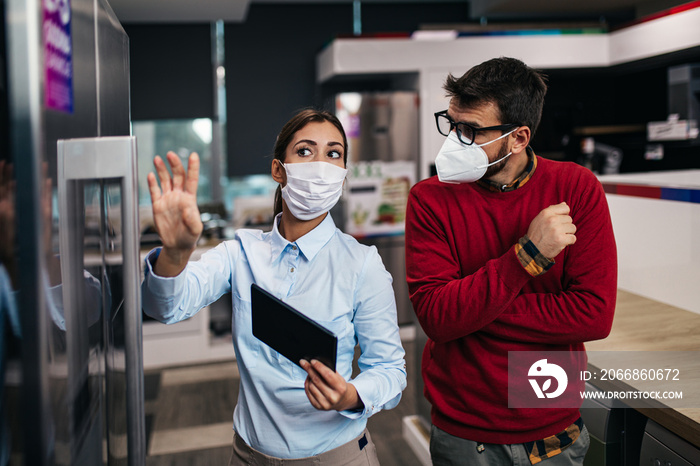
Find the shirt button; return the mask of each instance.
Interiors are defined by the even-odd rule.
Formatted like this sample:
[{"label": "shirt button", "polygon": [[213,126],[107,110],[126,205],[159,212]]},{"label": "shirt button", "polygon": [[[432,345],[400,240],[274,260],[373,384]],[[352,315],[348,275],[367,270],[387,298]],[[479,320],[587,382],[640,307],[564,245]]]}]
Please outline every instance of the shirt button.
[{"label": "shirt button", "polygon": [[290,270],[291,273],[292,271],[292,274],[295,270],[295,269],[293,266]]},{"label": "shirt button", "polygon": [[297,247],[293,245],[292,248],[292,250],[295,250],[296,252],[297,248]]}]

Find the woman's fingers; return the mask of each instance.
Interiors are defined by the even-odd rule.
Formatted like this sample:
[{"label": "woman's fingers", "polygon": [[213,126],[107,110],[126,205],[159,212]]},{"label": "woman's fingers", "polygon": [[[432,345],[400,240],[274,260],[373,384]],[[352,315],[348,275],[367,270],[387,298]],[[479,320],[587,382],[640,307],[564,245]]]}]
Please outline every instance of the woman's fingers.
[{"label": "woman's fingers", "polygon": [[200,162],[199,157],[197,153],[193,152],[189,157],[187,174],[184,187],[185,191],[191,194],[196,196],[197,191],[199,174]]},{"label": "woman's fingers", "polygon": [[155,174],[151,171],[147,176],[147,181],[152,203],[157,202],[161,197],[161,190],[157,182]]},{"label": "woman's fingers", "polygon": [[321,410],[329,410],[330,408],[325,398],[318,388],[311,382],[307,380],[305,386],[307,397],[311,403],[314,408]]},{"label": "woman's fingers", "polygon": [[[166,156],[172,170],[172,178],[168,170],[166,162],[159,156],[154,157],[154,164],[157,173],[149,173],[147,177],[148,186],[155,215],[156,211],[156,203],[164,204],[158,210],[162,213],[168,210],[168,221],[183,224],[188,231],[187,235],[199,235],[203,229],[198,208],[196,204],[196,193],[199,174],[199,158],[194,152],[190,157],[187,174],[179,156],[170,150]],[[160,188],[158,183],[160,178]],[[162,216],[161,220],[166,219]]]},{"label": "woman's fingers", "polygon": [[172,189],[176,190],[180,190],[184,187],[185,174],[185,170],[179,157],[173,151],[169,151],[166,156],[168,161],[170,164],[172,171],[173,178],[172,179]]},{"label": "woman's fingers", "polygon": [[178,155],[171,151],[169,151],[166,156],[167,160],[170,165],[172,172],[172,178],[165,163],[161,157],[157,156],[154,159],[154,163],[163,194],[173,190],[183,190],[189,194],[196,195],[198,185],[200,161],[198,154],[192,153],[189,158],[187,173]]},{"label": "woman's fingers", "polygon": [[309,362],[305,360],[301,360],[300,363],[303,369],[307,371],[308,375],[305,381],[305,392],[312,405],[317,409],[329,409],[324,406],[325,397],[316,384],[319,377],[319,375]]},{"label": "woman's fingers", "polygon": [[164,162],[160,156],[155,156],[154,161],[154,165],[159,178],[162,191],[164,193],[171,191],[172,187],[170,175]]},{"label": "woman's fingers", "polygon": [[322,385],[330,390],[336,391],[344,389],[345,380],[323,363],[317,360],[312,360],[310,363],[318,378],[319,385]]},{"label": "woman's fingers", "polygon": [[339,404],[343,398],[347,388],[345,380],[338,374],[317,360],[308,361],[302,360],[301,364],[308,374],[305,384],[305,390],[309,399],[316,408],[327,410],[340,408]]}]

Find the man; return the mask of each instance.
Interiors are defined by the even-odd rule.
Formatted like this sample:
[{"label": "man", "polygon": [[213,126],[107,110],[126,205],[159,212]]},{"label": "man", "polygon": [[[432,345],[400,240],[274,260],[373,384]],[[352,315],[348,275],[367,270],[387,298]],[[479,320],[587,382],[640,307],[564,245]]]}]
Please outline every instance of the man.
[{"label": "man", "polygon": [[406,236],[407,279],[413,307],[428,338],[422,361],[425,395],[432,405],[431,455],[435,465],[486,465],[535,464],[541,461],[547,466],[582,463],[590,441],[577,408],[508,408],[508,352],[536,351],[585,352],[583,342],[607,337],[612,324],[617,288],[616,248],[604,190],[593,174],[577,164],[550,161],[536,156],[529,144],[541,118],[546,86],[543,75],[513,58],[497,58],[476,66],[459,79],[449,75],[444,87],[450,100],[448,110],[436,113],[437,128],[447,138],[436,159],[437,175],[412,187],[407,207]]}]

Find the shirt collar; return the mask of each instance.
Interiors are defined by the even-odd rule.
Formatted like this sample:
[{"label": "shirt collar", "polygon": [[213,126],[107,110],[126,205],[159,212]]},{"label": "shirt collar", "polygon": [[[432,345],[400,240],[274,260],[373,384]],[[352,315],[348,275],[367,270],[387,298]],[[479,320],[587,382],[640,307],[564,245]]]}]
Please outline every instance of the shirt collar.
[{"label": "shirt collar", "polygon": [[271,239],[271,250],[273,258],[277,258],[288,247],[296,244],[300,251],[310,262],[315,256],[335,234],[336,226],[329,212],[327,216],[318,226],[300,238],[294,243],[288,242],[279,232],[278,225],[281,219],[281,213],[274,218]]},{"label": "shirt collar", "polygon": [[490,180],[482,179],[477,181],[477,183],[484,188],[494,192],[505,192],[512,191],[526,184],[530,179],[534,173],[537,166],[537,160],[533,150],[529,145],[526,150],[528,162],[523,172],[514,181],[507,185],[502,185]]}]

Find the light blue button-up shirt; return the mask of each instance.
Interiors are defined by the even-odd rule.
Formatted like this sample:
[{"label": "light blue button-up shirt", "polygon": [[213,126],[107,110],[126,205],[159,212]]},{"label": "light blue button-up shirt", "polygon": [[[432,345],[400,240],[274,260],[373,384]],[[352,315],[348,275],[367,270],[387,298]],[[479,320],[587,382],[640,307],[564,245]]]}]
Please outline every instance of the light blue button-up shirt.
[{"label": "light blue button-up shirt", "polygon": [[[280,458],[302,458],[328,451],[358,437],[365,428],[368,417],[382,409],[390,409],[396,406],[406,385],[405,354],[400,341],[391,275],[387,272],[375,247],[362,245],[336,228],[329,214],[318,227],[291,244],[277,230],[278,216],[271,231],[239,230],[234,240],[226,241],[202,255],[200,261],[190,262],[178,277],[165,278],[154,275],[151,263],[160,250],[153,250],[147,258],[145,279],[142,286],[143,308],[147,314],[165,323],[173,323],[186,319],[231,290],[233,299],[233,343],[241,379],[238,403],[233,414],[233,428],[248,445],[263,453]],[[364,405],[364,411],[319,411],[312,406],[304,391],[306,372],[252,335],[250,285],[257,284],[336,334],[338,341],[337,371],[354,385]],[[352,364],[355,346],[359,343],[361,352],[358,362],[360,373],[352,379]]]}]

